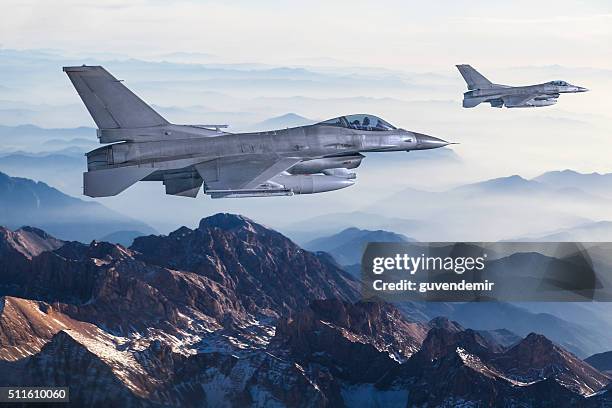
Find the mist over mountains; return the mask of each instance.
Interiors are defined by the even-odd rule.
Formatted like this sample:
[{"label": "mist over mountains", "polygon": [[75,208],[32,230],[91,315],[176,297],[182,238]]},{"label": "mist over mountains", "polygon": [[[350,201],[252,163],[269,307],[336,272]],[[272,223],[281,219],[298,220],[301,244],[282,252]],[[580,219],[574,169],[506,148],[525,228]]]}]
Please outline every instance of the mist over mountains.
[{"label": "mist over mountains", "polygon": [[[189,53],[136,59],[116,54],[92,53],[80,56],[62,50],[20,50],[0,49],[0,86],[4,86],[0,104],[0,123],[13,129],[0,128],[4,163],[0,162],[0,171],[43,181],[73,195],[80,195],[82,166],[55,164],[66,171],[53,172],[23,155],[45,154],[47,162],[58,160],[55,154],[73,156],[98,146],[91,119],[61,69],[61,65],[102,64],[169,120],[178,123],[228,123],[231,131],[293,126],[349,113],[366,112],[378,115],[400,127],[462,143],[440,151],[387,154],[368,154],[359,170],[356,186],[328,194],[264,202],[252,199],[235,202],[177,200],[163,195],[163,189],[155,183],[140,183],[119,196],[100,200],[106,207],[144,221],[162,231],[169,231],[177,224],[196,223],[202,216],[229,210],[254,217],[292,234],[298,213],[301,220],[319,218],[333,213],[378,212],[378,216],[410,222],[432,224],[419,230],[393,230],[418,239],[453,239],[456,235],[471,239],[482,228],[482,235],[474,239],[509,239],[531,235],[535,239],[584,224],[612,219],[606,208],[606,187],[583,189],[588,183],[583,179],[572,182],[580,191],[561,191],[567,186],[533,178],[551,169],[570,168],[584,174],[610,170],[605,145],[609,131],[609,114],[588,100],[598,93],[579,95],[549,109],[526,110],[462,109],[460,99],[465,84],[453,66],[442,67],[436,72],[413,72],[374,67],[308,62],[285,66],[220,61],[204,52],[194,54],[191,62]],[[499,215],[491,209],[499,204],[493,200],[473,200],[481,216],[462,214],[473,206],[467,194],[486,194],[488,190],[449,193],[454,187],[516,174],[557,188],[560,192],[536,199],[533,192],[525,191],[510,199],[496,192],[502,202]],[[493,76],[505,81],[558,78],[598,78],[597,93],[611,87],[605,71],[552,66],[501,69]],[[520,208],[556,203],[549,214],[537,209],[528,221],[534,228],[528,231],[515,228],[524,217],[533,213]],[[358,220],[342,226],[386,230],[385,225],[365,225]],[[448,199],[449,206],[429,209],[423,202]],[[592,211],[579,203],[591,200],[596,204]],[[565,206],[574,194],[578,208]],[[146,208],[138,205],[143,200],[157,204]],[[444,227],[452,214],[458,214],[454,222]],[[17,159],[28,163],[19,171]],[[402,204],[386,199],[395,196]],[[32,128],[31,123],[49,130]],[[409,188],[428,194],[405,191]],[[571,146],[572,155],[563,154]],[[523,194],[530,195],[523,204]]]},{"label": "mist over mountains", "polygon": [[372,231],[368,230],[362,230],[353,227],[345,229],[338,233],[331,236],[318,238],[304,244],[304,249],[315,251],[322,251],[330,253],[338,263],[345,266],[357,264],[361,262],[361,257],[366,246],[370,242],[409,242],[411,239],[403,235],[381,230]]},{"label": "mist over mountains", "polygon": [[143,233],[151,233],[155,231],[143,222],[127,217],[111,210],[96,202],[84,201],[67,195],[44,183],[22,178],[12,177],[0,172],[0,224],[12,228],[18,228],[25,225],[37,227],[45,230],[59,238],[86,242],[103,237],[110,233],[128,229],[141,231]]},{"label": "mist over mountains", "polygon": [[[381,199],[373,204],[362,207],[359,211],[336,212],[295,222],[284,227],[289,235],[304,243],[316,237],[308,233],[308,225],[314,223],[324,226],[319,236],[331,235],[346,228],[381,229],[407,235],[421,241],[488,241],[522,239],[526,240],[573,241],[606,241],[610,234],[608,220],[612,219],[611,191],[606,188],[609,178],[608,174],[584,174],[567,170],[563,172],[548,172],[532,179],[526,179],[517,175],[487,180],[440,191],[431,191],[409,188]],[[547,181],[554,176],[555,182]]]},{"label": "mist over mountains", "polygon": [[[432,192],[413,189],[406,189],[366,208],[365,212],[383,214],[392,214],[396,216],[407,210],[412,218],[428,222],[423,230],[411,231],[412,236],[423,241],[436,240],[439,236],[446,240],[468,241],[510,239],[539,231],[543,232],[585,224],[590,221],[592,217],[598,220],[610,218],[610,198],[599,196],[588,190],[581,190],[582,184],[574,184],[571,189],[543,183],[535,179],[529,180],[516,175],[507,177],[493,179],[438,192]],[[410,207],[406,209],[406,203],[410,203]]]},{"label": "mist over mountains", "polygon": [[[330,214],[317,216],[311,221],[326,225],[329,234],[344,228],[386,229],[422,240],[491,240],[525,238],[533,240],[549,239],[556,240],[586,239],[603,240],[610,236],[607,220],[612,219],[610,208],[610,175],[597,173],[587,174],[569,170],[545,173],[532,179],[526,179],[519,176],[502,177],[438,191],[405,188],[381,200],[370,195],[370,203],[344,213],[335,213],[333,203],[347,196],[357,195],[371,183],[380,183],[385,171],[392,171],[389,167],[404,163],[427,168],[452,163],[463,167],[463,161],[457,161],[440,149],[441,153],[406,162],[416,156],[392,155],[368,155],[359,171],[359,184],[353,188],[323,197],[296,197],[292,202],[292,207],[309,209],[303,215],[318,209],[310,204],[324,200]],[[0,158],[0,171],[46,182],[72,195],[80,195],[85,160],[81,152],[89,148],[81,140],[93,139],[93,129],[47,129],[30,126],[6,127],[2,128],[2,135],[15,150],[6,152]],[[123,196],[104,199],[105,204],[117,211],[136,217],[143,217],[146,222],[155,224],[162,219],[166,225],[186,219],[168,219],[173,215],[190,218],[202,212],[188,201],[164,197],[161,187],[153,183],[142,183],[125,192]],[[234,209],[248,208],[248,214],[270,218],[269,206],[286,207],[287,200],[279,200],[260,207],[261,201],[248,200],[245,207],[242,202],[227,203]],[[309,221],[289,223],[285,220],[276,218],[271,223],[303,242],[308,241]],[[136,203],[143,198],[143,191],[159,204],[143,212]],[[270,119],[280,128],[283,121],[308,120],[291,115]],[[222,203],[207,201],[206,206],[211,211],[225,207],[227,202]],[[31,144],[38,147],[31,152],[23,151]],[[181,207],[186,211],[175,211]]]},{"label": "mist over mountains", "polygon": [[[187,62],[188,55],[165,60],[158,55],[143,60],[127,56],[90,53],[76,56],[74,52],[55,50],[22,50],[0,49],[0,85],[6,88],[0,99],[0,123],[6,125],[34,124],[40,126],[61,128],[94,125],[60,68],[64,65],[103,65],[170,120],[179,123],[229,123],[233,132],[290,112],[315,120],[321,120],[344,114],[365,112],[378,115],[398,126],[461,143],[453,148],[470,164],[462,173],[445,171],[425,172],[437,183],[455,183],[516,173],[519,161],[521,174],[534,176],[552,168],[573,168],[583,172],[601,169],[609,170],[604,148],[610,129],[609,113],[597,100],[612,88],[608,71],[561,66],[509,67],[486,73],[492,77],[522,83],[564,78],[592,88],[592,93],[566,98],[557,106],[545,109],[527,110],[462,109],[461,98],[465,85],[454,66],[441,66],[437,72],[419,72],[408,65],[404,70],[392,70],[381,67],[306,63],[282,66],[212,60],[194,54],[194,61]],[[572,155],[564,155],[563,150],[571,147]],[[574,143],[579,133],[581,143]],[[597,86],[588,86],[596,79]]]},{"label": "mist over mountains", "polygon": [[[326,224],[321,233],[329,235],[344,228],[385,229],[421,240],[503,240],[514,239],[545,240],[607,240],[612,234],[607,221],[612,219],[611,203],[612,194],[610,174],[582,173],[570,170],[547,172],[529,180],[517,175],[465,184],[437,191],[418,188],[404,188],[395,193],[378,196],[368,193],[368,200],[358,207],[353,199],[350,205],[342,205],[344,212],[338,212],[336,203],[350,196],[360,196],[373,183],[378,185],[395,166],[430,168],[465,165],[450,148],[415,160],[410,154],[368,155],[358,170],[358,182],[356,186],[324,196],[298,197],[291,198],[291,207],[303,214],[302,222],[271,215],[269,208],[286,208],[288,200],[270,200],[266,203],[251,199],[240,201],[205,201],[204,211],[212,212],[227,208],[258,216],[303,243],[314,238],[309,223]],[[0,132],[13,149],[0,154],[0,171],[48,183],[67,193],[77,196],[81,195],[82,175],[85,165],[84,151],[90,148],[81,141],[95,138],[89,128],[67,129],[47,129],[31,126],[5,127]],[[201,215],[201,204],[194,206],[190,200],[166,197],[158,183],[140,183],[118,196],[101,200],[108,207],[132,217],[141,219],[163,230],[168,225],[188,220]],[[270,119],[277,127],[308,119],[290,114]],[[144,209],[138,204],[145,196],[156,202],[156,206]],[[30,143],[39,146],[31,151],[24,151]]]},{"label": "mist over mountains", "polygon": [[250,130],[255,131],[264,131],[274,129],[280,129],[287,128],[310,125],[316,123],[317,121],[303,117],[297,114],[293,113],[289,113],[276,117],[267,119],[252,126]]}]

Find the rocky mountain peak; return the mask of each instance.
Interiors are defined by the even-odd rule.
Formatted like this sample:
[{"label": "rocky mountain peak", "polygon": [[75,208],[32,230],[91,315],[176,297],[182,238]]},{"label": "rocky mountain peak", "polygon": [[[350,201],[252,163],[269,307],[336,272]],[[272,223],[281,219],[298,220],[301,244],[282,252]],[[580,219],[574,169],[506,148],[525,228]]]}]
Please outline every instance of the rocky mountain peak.
[{"label": "rocky mountain peak", "polygon": [[[0,383],[15,385],[70,385],[72,399],[78,405],[113,406],[269,406],[375,406],[388,397],[399,406],[531,406],[540,399],[554,401],[550,406],[569,406],[604,388],[610,379],[544,337],[533,333],[509,349],[446,318],[435,318],[427,324],[410,321],[395,306],[382,302],[358,302],[358,284],[329,259],[304,250],[283,236],[244,217],[221,213],[203,220],[195,230],[183,226],[169,235],[139,237],[130,249],[96,240],[87,245],[72,241],[34,256],[32,240],[52,239],[40,230],[1,231],[7,252],[0,251],[0,287],[6,292],[0,303],[0,364]],[[19,241],[30,257],[15,249]]]},{"label": "rocky mountain peak", "polygon": [[312,300],[334,298],[345,300],[354,300],[358,297],[357,282],[335,264],[325,258],[304,250],[283,235],[260,225],[245,217],[229,214],[218,214],[202,220],[196,230],[183,227],[165,236],[149,236],[136,238],[131,248],[135,253],[135,257],[143,262],[177,270],[191,272],[208,278],[231,291],[249,313],[276,316],[293,312],[303,308]]},{"label": "rocky mountain peak", "polygon": [[419,347],[425,336],[427,328],[424,324],[407,321],[393,305],[380,302],[362,302],[352,303],[335,299],[313,300],[308,308],[290,318],[282,319],[277,326],[275,341],[289,346],[294,353],[303,357],[327,348],[330,342],[334,343],[339,348],[345,345],[345,350],[335,350],[340,354],[354,347],[351,343],[358,343],[362,345],[369,345],[372,353],[382,352],[391,356],[393,360],[402,361],[411,356]]},{"label": "rocky mountain peak", "polygon": [[133,252],[129,250],[118,244],[114,244],[106,242],[96,241],[92,241],[88,248],[87,255],[91,258],[104,259],[104,258],[117,260],[118,259],[122,259],[133,256]]},{"label": "rocky mountain peak", "polygon": [[243,228],[253,230],[256,224],[247,217],[240,215],[228,213],[219,213],[202,219],[199,223],[198,229],[218,228],[227,231],[234,231]]},{"label": "rocky mountain peak", "polygon": [[571,353],[557,345],[544,336],[536,333],[530,333],[526,338],[500,355],[491,360],[492,364],[506,373],[512,378],[527,382],[531,382],[547,378],[554,378],[572,391],[585,395],[591,394],[605,387],[611,381],[608,377],[575,356]]},{"label": "rocky mountain peak", "polygon": [[[456,330],[459,328],[450,322],[438,321],[438,325],[431,328],[428,333],[420,349],[418,354],[426,359],[431,360],[437,359],[453,353],[459,348],[476,355],[488,355],[493,351],[497,351],[498,345],[491,345],[482,335],[475,331],[470,329],[464,330]],[[495,350],[490,350],[493,346]]]},{"label": "rocky mountain peak", "polygon": [[6,296],[1,298],[0,321],[0,360],[9,361],[18,360],[40,351],[44,342],[50,340],[53,335],[59,331],[77,325],[73,320],[56,311],[47,303],[13,297]]},{"label": "rocky mountain peak", "polygon": [[460,324],[445,317],[441,316],[433,318],[429,322],[429,326],[432,328],[436,328],[443,329],[446,331],[455,332],[459,332],[465,330]]},{"label": "rocky mountain peak", "polygon": [[16,251],[30,259],[45,251],[51,251],[60,247],[64,244],[64,241],[59,240],[39,229],[32,227],[23,227],[14,231],[0,226],[0,253],[7,251]]},{"label": "rocky mountain peak", "polygon": [[551,349],[551,348],[555,347],[554,343],[544,335],[532,332],[533,333],[528,334],[523,341],[518,344],[524,347],[538,347],[547,348]]},{"label": "rocky mountain peak", "polygon": [[51,236],[51,235],[44,231],[38,228],[29,226],[24,226],[19,229],[19,230],[27,233],[30,233],[39,237],[46,240],[48,239],[52,239],[55,238]]},{"label": "rocky mountain peak", "polygon": [[565,357],[561,354],[570,354],[556,345],[543,335],[535,333],[531,333],[507,351],[509,353],[523,361],[528,361],[531,363],[545,364],[554,362],[559,359]]}]

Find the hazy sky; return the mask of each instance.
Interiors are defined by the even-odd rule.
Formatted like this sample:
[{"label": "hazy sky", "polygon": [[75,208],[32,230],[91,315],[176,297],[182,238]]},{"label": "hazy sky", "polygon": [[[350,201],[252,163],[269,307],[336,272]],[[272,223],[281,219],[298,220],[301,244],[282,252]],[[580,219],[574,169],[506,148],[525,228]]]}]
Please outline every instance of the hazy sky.
[{"label": "hazy sky", "polygon": [[[578,1],[385,1],[283,2],[261,1],[70,1],[3,0],[0,16],[0,49],[58,49],[69,61],[54,61],[42,66],[33,53],[24,52],[16,69],[7,57],[5,67],[13,76],[0,77],[0,100],[18,101],[9,108],[43,109],[22,103],[75,106],[80,115],[68,115],[66,110],[48,110],[46,117],[57,119],[50,125],[41,119],[27,122],[51,126],[93,126],[91,120],[59,67],[64,63],[86,63],[94,55],[148,102],[177,110],[195,105],[210,107],[210,113],[258,113],[263,119],[292,111],[317,120],[348,112],[373,111],[399,126],[462,143],[453,147],[461,162],[419,162],[406,155],[406,161],[368,158],[359,172],[358,185],[333,194],[294,198],[290,208],[284,198],[271,201],[190,201],[161,194],[161,185],[139,184],[119,196],[99,201],[128,215],[145,216],[132,204],[146,198],[158,202],[147,221],[169,215],[168,228],[178,225],[176,218],[190,226],[202,216],[220,210],[246,213],[264,221],[342,210],[353,210],[407,186],[438,190],[463,182],[516,174],[532,177],[549,170],[570,168],[585,172],[611,172],[612,128],[612,2],[608,0]],[[263,80],[258,88],[207,89],[207,81],[180,87],[182,79],[172,71],[150,77],[130,68],[127,58],[156,59],[170,53],[193,53],[180,62],[266,63],[272,65],[348,66],[358,65],[363,73],[376,66],[376,78],[385,79],[386,69],[421,74],[408,77],[409,87],[398,89],[381,88],[376,95],[364,90],[335,88],[323,95],[289,85],[284,89],[268,88]],[[592,89],[586,94],[561,96],[558,106],[540,109],[493,109],[486,106],[468,110],[460,107],[465,85],[453,65],[469,62],[497,83],[522,84],[563,79]],[[27,61],[29,77],[22,76],[21,61]],[[353,69],[337,68],[334,72],[351,75]],[[190,122],[177,118],[176,123],[201,123],[199,117]]]},{"label": "hazy sky", "polygon": [[115,52],[140,57],[155,53],[180,52],[199,52],[212,54],[226,60],[275,63],[339,61],[365,65],[415,69],[431,69],[468,60],[473,64],[483,66],[510,66],[555,64],[604,68],[612,66],[612,2],[607,0],[505,1],[475,0],[467,1],[443,0],[431,2],[415,1],[327,1],[289,2],[267,1],[164,1],[156,0],[64,1],[4,0],[0,17],[0,45],[6,48],[56,48],[78,52]]}]

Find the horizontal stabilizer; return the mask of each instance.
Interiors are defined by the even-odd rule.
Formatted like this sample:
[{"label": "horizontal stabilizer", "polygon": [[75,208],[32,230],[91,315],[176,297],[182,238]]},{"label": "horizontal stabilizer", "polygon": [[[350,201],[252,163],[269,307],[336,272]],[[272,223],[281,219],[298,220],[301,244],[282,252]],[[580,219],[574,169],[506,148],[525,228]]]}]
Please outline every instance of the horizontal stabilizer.
[{"label": "horizontal stabilizer", "polygon": [[466,108],[472,108],[478,105],[484,101],[485,101],[486,98],[469,98],[465,97],[463,101],[463,107]]},{"label": "horizontal stabilizer", "polygon": [[153,173],[157,169],[150,167],[120,167],[90,171],[83,173],[84,179],[84,194],[90,197],[104,197],[117,195],[132,185]]}]

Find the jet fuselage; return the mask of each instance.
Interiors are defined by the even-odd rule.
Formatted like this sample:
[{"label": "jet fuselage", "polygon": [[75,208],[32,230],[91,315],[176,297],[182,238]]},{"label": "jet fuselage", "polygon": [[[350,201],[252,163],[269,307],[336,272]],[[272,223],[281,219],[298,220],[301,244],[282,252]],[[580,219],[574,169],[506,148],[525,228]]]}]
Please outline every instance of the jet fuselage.
[{"label": "jet fuselage", "polygon": [[474,107],[484,102],[489,103],[493,107],[500,108],[504,106],[509,108],[526,107],[537,107],[555,105],[561,93],[574,93],[587,91],[587,89],[582,87],[576,86],[563,81],[557,80],[535,85],[519,86],[510,86],[493,83],[486,78],[472,67],[466,64],[456,65],[468,86],[468,92],[464,92],[463,107],[468,108]]},{"label": "jet fuselage", "polygon": [[371,114],[356,114],[333,118],[316,124],[278,130],[234,134],[220,131],[226,125],[177,125],[169,122],[132,92],[101,66],[83,66],[63,67],[98,127],[97,134],[100,142],[107,145],[87,153],[87,171],[83,174],[84,194],[93,197],[106,197],[118,194],[139,181],[162,181],[168,194],[195,198],[201,189],[213,198],[232,197],[258,197],[326,192],[348,187],[355,183],[356,174],[348,171],[359,166],[364,157],[360,152],[379,152],[421,150],[443,147],[450,143],[437,138],[396,128],[381,118]]},{"label": "jet fuselage", "polygon": [[[231,134],[221,133],[212,137],[209,132],[202,130],[202,136],[182,139],[175,139],[170,143],[164,140],[158,141],[122,142],[99,148],[87,154],[93,157],[106,150],[113,151],[107,156],[111,159],[103,167],[110,167],[154,163],[158,166],[165,162],[164,168],[168,169],[185,167],[183,162],[194,160],[198,162],[219,157],[258,154],[274,154],[280,156],[309,159],[347,155],[363,152],[400,151],[420,150],[443,146],[449,143],[433,137],[400,129],[385,131],[372,131],[349,129],[323,125],[312,125],[300,127],[262,132]],[[194,129],[189,126],[184,126],[188,131],[197,133],[199,129]],[[91,171],[101,167],[94,162]]]}]

